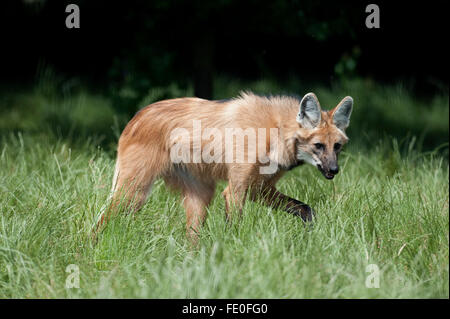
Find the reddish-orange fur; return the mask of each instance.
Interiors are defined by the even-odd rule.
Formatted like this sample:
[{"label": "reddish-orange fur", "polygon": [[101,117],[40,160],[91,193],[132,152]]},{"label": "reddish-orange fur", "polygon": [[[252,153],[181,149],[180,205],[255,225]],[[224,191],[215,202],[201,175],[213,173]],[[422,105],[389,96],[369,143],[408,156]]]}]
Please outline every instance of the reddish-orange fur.
[{"label": "reddish-orange fur", "polygon": [[[309,213],[304,209],[309,207],[280,193],[275,189],[275,185],[287,168],[300,164],[296,154],[299,148],[310,147],[316,139],[332,145],[338,140],[347,141],[345,134],[334,125],[332,119],[334,110],[322,113],[320,125],[314,129],[303,128],[295,119],[299,110],[299,100],[291,97],[260,97],[247,92],[239,97],[228,101],[212,101],[196,98],[182,98],[160,101],[147,106],[136,114],[125,128],[119,140],[116,170],[117,179],[114,181],[112,202],[106,214],[102,216],[99,225],[105,223],[109,214],[120,206],[136,211],[144,204],[153,181],[158,178],[163,178],[166,184],[172,188],[181,191],[187,218],[187,235],[195,241],[200,227],[206,216],[206,209],[214,194],[216,181],[225,180],[230,182],[223,192],[226,203],[227,218],[231,220],[233,211],[240,212],[246,197],[255,200],[259,197],[266,204],[287,209],[299,210],[302,216]],[[225,128],[262,128],[267,130],[266,138],[261,146],[268,157],[277,159],[279,169],[273,174],[260,174],[259,167],[269,165],[258,163],[222,163],[189,163],[175,164],[171,162],[170,149],[174,143],[170,135],[175,128],[186,128],[193,137],[201,132],[193,131],[193,120],[201,120],[202,128],[217,128],[223,135]],[[269,128],[279,128],[278,147],[270,154]],[[248,142],[246,139],[244,157],[249,157]],[[202,147],[212,140],[203,138]],[[193,150],[194,146],[192,142],[187,146]]]}]

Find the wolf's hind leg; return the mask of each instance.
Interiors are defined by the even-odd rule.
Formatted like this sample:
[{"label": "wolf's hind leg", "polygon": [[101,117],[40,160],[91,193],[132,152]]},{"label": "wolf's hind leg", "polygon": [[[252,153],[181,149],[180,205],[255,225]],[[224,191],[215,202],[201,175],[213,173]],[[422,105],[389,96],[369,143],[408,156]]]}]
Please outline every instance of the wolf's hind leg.
[{"label": "wolf's hind leg", "polygon": [[160,175],[163,168],[156,160],[150,160],[144,161],[140,160],[147,154],[140,154],[136,152],[129,152],[119,157],[116,166],[116,170],[114,175],[112,194],[110,197],[110,202],[105,210],[100,214],[96,227],[96,231],[106,224],[109,219],[115,214],[120,211],[136,212],[142,207],[146,200],[154,182]]},{"label": "wolf's hind leg", "polygon": [[133,179],[122,180],[119,176],[117,187],[114,191],[112,196],[111,201],[106,210],[101,213],[98,220],[96,230],[99,230],[102,226],[106,225],[107,221],[118,212],[123,211],[136,212],[142,207],[146,200],[151,189],[154,179],[142,180],[141,178],[132,180]]}]

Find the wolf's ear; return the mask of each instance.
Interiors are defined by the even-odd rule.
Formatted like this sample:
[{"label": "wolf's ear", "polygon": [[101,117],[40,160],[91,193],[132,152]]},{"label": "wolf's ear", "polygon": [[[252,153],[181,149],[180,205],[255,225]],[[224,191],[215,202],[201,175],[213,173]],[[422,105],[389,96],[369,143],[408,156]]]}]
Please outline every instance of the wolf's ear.
[{"label": "wolf's ear", "polygon": [[350,118],[352,111],[353,105],[353,101],[352,97],[348,96],[346,96],[335,108],[332,112],[332,116],[334,124],[339,128],[339,129],[344,130],[349,126],[350,122]]},{"label": "wolf's ear", "polygon": [[321,110],[319,102],[315,94],[313,93],[308,93],[301,99],[300,105],[299,112],[297,116],[297,122],[303,126],[301,127],[308,128],[313,128],[320,124],[321,118]]}]

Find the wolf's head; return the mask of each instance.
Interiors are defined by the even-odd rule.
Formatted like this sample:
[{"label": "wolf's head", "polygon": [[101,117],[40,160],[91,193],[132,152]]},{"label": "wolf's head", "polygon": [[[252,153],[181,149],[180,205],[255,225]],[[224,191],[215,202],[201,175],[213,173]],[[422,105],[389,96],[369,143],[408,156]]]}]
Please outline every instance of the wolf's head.
[{"label": "wolf's head", "polygon": [[343,146],[347,143],[348,139],[345,133],[345,129],[349,126],[353,103],[353,99],[349,96],[345,97],[335,108],[329,111],[322,111],[318,100],[314,93],[308,93],[301,100],[297,117],[297,121],[299,125],[299,130],[297,135],[296,156],[299,161],[303,161],[316,166],[327,179],[333,179],[339,170],[338,161],[338,156]]}]

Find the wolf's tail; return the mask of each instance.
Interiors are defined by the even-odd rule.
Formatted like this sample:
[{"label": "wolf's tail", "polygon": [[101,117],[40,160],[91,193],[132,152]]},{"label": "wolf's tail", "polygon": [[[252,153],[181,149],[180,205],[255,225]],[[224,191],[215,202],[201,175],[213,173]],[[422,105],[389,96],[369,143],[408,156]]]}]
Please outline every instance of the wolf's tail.
[{"label": "wolf's tail", "polygon": [[113,177],[112,182],[112,187],[109,195],[106,201],[102,206],[100,209],[99,214],[98,212],[96,220],[92,228],[94,230],[96,230],[98,226],[104,215],[105,211],[110,203],[115,192],[117,184],[117,182],[119,174],[119,159],[117,158]]}]

